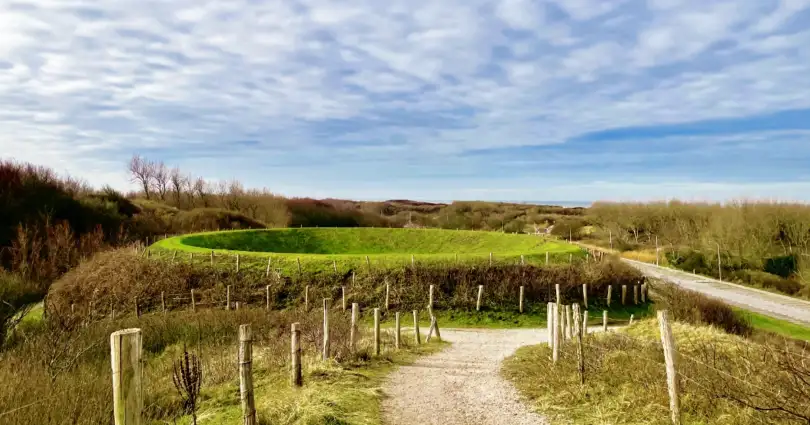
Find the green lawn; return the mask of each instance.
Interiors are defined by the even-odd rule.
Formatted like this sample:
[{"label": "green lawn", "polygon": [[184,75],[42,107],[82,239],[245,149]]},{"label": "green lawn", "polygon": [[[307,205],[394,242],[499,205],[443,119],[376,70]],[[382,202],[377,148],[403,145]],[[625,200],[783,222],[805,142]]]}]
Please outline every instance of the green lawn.
[{"label": "green lawn", "polygon": [[810,341],[810,327],[797,324],[788,321],[777,319],[757,313],[739,309],[735,309],[737,313],[749,319],[752,326],[756,329],[767,332],[794,339],[806,341]]},{"label": "green lawn", "polygon": [[215,263],[232,264],[237,253],[242,257],[240,267],[265,268],[269,257],[273,267],[287,273],[296,271],[300,260],[303,271],[327,271],[337,265],[339,272],[366,267],[399,267],[410,264],[412,259],[417,263],[487,263],[491,252],[493,264],[516,264],[522,255],[526,263],[544,263],[548,251],[549,261],[558,263],[583,258],[584,253],[579,247],[564,242],[523,234],[519,235],[494,232],[442,230],[435,229],[339,228],[278,229],[211,232],[187,235],[164,239],[151,246],[153,255],[163,257],[177,255],[180,260],[189,262],[190,254],[196,254],[194,261],[202,262],[209,261],[211,252],[215,252]]}]

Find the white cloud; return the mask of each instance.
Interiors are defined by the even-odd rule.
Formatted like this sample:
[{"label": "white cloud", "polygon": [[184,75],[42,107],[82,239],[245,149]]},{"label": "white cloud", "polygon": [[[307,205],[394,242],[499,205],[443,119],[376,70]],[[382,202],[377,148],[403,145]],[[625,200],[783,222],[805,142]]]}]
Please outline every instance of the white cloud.
[{"label": "white cloud", "polygon": [[195,159],[218,155],[221,175],[247,173],[242,153],[222,147],[230,142],[249,140],[258,142],[250,151],[254,157],[294,158],[319,149],[342,154],[340,143],[362,143],[346,148],[359,164],[378,155],[394,155],[393,163],[408,168],[425,155],[456,155],[479,149],[561,144],[583,134],[618,127],[675,123],[725,117],[743,117],[786,109],[810,108],[810,45],[807,32],[795,27],[796,16],[807,16],[810,1],[702,1],[502,0],[393,1],[351,0],[336,3],[320,0],[254,2],[250,1],[30,0],[0,5],[0,143],[2,154],[87,174],[92,181],[119,172],[127,156],[137,151],[181,158],[195,172]]}]

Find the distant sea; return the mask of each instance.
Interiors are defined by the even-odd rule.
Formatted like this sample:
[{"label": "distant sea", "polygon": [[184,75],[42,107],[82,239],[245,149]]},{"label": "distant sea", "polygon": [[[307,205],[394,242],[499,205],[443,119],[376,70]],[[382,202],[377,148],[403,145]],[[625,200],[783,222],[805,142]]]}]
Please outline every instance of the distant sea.
[{"label": "distant sea", "polygon": [[[538,201],[530,200],[532,201],[518,200],[483,200],[486,202],[498,202],[520,204],[539,205],[556,206],[573,208],[574,207],[590,207],[593,202],[591,201]],[[426,202],[441,203],[450,203],[454,201],[440,200],[432,200]]]}]

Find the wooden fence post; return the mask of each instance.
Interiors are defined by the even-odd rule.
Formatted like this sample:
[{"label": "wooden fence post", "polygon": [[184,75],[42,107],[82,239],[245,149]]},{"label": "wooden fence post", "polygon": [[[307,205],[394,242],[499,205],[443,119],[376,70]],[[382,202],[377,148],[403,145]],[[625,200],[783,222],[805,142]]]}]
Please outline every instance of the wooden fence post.
[{"label": "wooden fence post", "polygon": [[547,302],[547,332],[548,346],[553,349],[553,329],[552,329],[554,321],[553,320],[553,308],[555,304],[552,302]]},{"label": "wooden fence post", "polygon": [[341,287],[342,297],[342,310],[345,312],[347,308],[345,286],[343,286]]},{"label": "wooden fence post", "polygon": [[270,285],[266,285],[266,310],[269,311],[271,310],[271,305],[270,298],[271,300],[270,293]]},{"label": "wooden fence post", "polygon": [[390,284],[389,284],[386,279],[385,288],[385,310],[388,311],[390,303],[389,304],[390,296]]},{"label": "wooden fence post", "polygon": [[421,337],[419,329],[419,311],[417,310],[413,310],[414,332],[415,336],[414,337],[416,346],[421,344]]},{"label": "wooden fence post", "polygon": [[603,332],[607,332],[608,330],[608,312],[609,311],[605,310],[603,312]]},{"label": "wooden fence post", "polygon": [[431,284],[429,287],[429,299],[428,308],[431,312],[433,310],[434,302],[434,285]]},{"label": "wooden fence post", "polygon": [[634,304],[638,304],[639,299],[638,295],[639,291],[639,285],[633,285],[633,299]]},{"label": "wooden fence post", "polygon": [[574,304],[574,325],[576,329],[577,352],[578,362],[578,368],[580,379],[581,386],[585,384],[585,368],[584,359],[583,344],[583,340],[582,323],[581,325],[579,306],[578,304]]},{"label": "wooden fence post", "polygon": [[300,275],[302,271],[300,259],[300,257],[296,257],[298,273]]},{"label": "wooden fence post", "polygon": [[645,283],[644,282],[641,286],[641,297],[642,303],[646,303],[647,302],[646,300],[647,284]]},{"label": "wooden fence post", "polygon": [[572,318],[571,316],[572,323],[571,338],[575,338],[581,330],[580,313],[579,303],[575,303],[571,305]]},{"label": "wooden fence post", "polygon": [[556,363],[559,357],[560,341],[560,317],[561,319],[560,304],[552,304],[553,311],[552,315],[553,317],[553,322],[552,329],[553,327],[552,350],[552,357],[553,363],[557,364]]},{"label": "wooden fence post", "polygon": [[272,257],[268,257],[268,259],[266,267],[266,278],[269,278],[270,276],[271,267],[272,261]]},{"label": "wooden fence post", "polygon": [[415,268],[415,259],[413,253],[411,256],[411,261],[412,269]]},{"label": "wooden fence post", "polygon": [[240,269],[240,255],[238,254],[236,254],[236,273],[239,273]]},{"label": "wooden fence post", "polygon": [[210,263],[213,267],[214,263],[214,260],[215,254],[213,250],[211,250],[210,257]]},{"label": "wooden fence post", "polygon": [[142,347],[142,334],[139,328],[115,331],[110,336],[113,393],[114,425],[142,425],[143,396],[142,381],[142,365],[141,361]]},{"label": "wooden fence post", "polygon": [[176,260],[177,254],[177,250],[174,250],[173,253],[171,262],[174,263]]},{"label": "wooden fence post", "polygon": [[612,285],[608,285],[607,297],[606,298],[607,306],[609,307],[611,303],[612,293]]},{"label": "wooden fence post", "polygon": [[678,382],[676,365],[677,352],[669,319],[669,314],[667,310],[660,310],[657,314],[658,318],[664,355],[666,364],[666,369],[668,389],[670,401],[671,418],[673,425],[680,425],[680,411]]},{"label": "wooden fence post", "polygon": [[295,387],[299,387],[303,385],[302,372],[301,357],[300,334],[299,323],[293,323],[291,327],[291,384]]},{"label": "wooden fence post", "polygon": [[306,284],[304,293],[305,303],[305,311],[308,311],[309,309],[309,285],[307,285]]},{"label": "wooden fence post", "polygon": [[252,342],[253,338],[250,324],[242,324],[239,329],[239,366],[240,388],[240,396],[243,415],[243,425],[253,425],[257,424],[254,396],[252,373]]},{"label": "wooden fence post", "polygon": [[493,254],[491,251],[489,254],[489,266],[491,267],[493,264]]},{"label": "wooden fence post", "polygon": [[195,312],[196,310],[196,304],[194,294],[194,289],[191,289],[190,292],[191,300],[191,304],[192,312]]},{"label": "wooden fence post", "polygon": [[226,310],[230,310],[231,306],[231,285],[228,285],[226,288]]},{"label": "wooden fence post", "polygon": [[521,266],[525,265],[524,255],[522,253],[520,256],[520,262]]},{"label": "wooden fence post", "polygon": [[329,323],[329,318],[328,299],[323,299],[323,361],[328,361],[330,354],[330,346]]},{"label": "wooden fence post", "polygon": [[371,270],[370,260],[368,255],[365,256],[365,257],[367,265],[368,272],[372,271]]},{"label": "wooden fence post", "polygon": [[627,287],[626,285],[622,285],[621,290],[621,304],[624,305],[625,305],[626,301]]},{"label": "wooden fence post", "polygon": [[165,292],[163,291],[161,291],[161,299],[162,313],[166,314],[166,309]]},{"label": "wooden fence post", "polygon": [[401,328],[400,319],[400,313],[396,311],[395,316],[395,347],[396,349],[400,349]]},{"label": "wooden fence post", "polygon": [[556,304],[561,305],[562,303],[561,293],[560,284],[555,284],[556,298]]},{"label": "wooden fence post", "polygon": [[583,298],[583,304],[584,308],[588,308],[588,297],[587,284],[583,284],[582,286]]},{"label": "wooden fence post", "polygon": [[350,340],[349,344],[351,352],[355,352],[357,348],[356,345],[358,335],[359,303],[352,303],[351,319],[350,332]]},{"label": "wooden fence post", "polygon": [[379,356],[380,354],[381,337],[380,336],[380,308],[374,308],[374,350],[375,356]]},{"label": "wooden fence post", "polygon": [[582,332],[583,336],[587,336],[588,332],[588,310],[584,310],[583,312],[582,325]]},{"label": "wooden fence post", "polygon": [[334,273],[337,274],[338,272],[336,264],[336,260],[333,260],[333,265]]},{"label": "wooden fence post", "polygon": [[566,305],[566,326],[568,327],[566,330],[567,339],[570,339],[574,337],[574,326],[572,310],[572,305]]},{"label": "wooden fence post", "polygon": [[629,325],[632,325],[634,321],[634,314],[631,314],[629,322]]},{"label": "wooden fence post", "polygon": [[522,285],[520,286],[519,295],[519,312],[523,314],[524,308],[524,286]]},{"label": "wooden fence post", "polygon": [[484,287],[483,285],[479,285],[478,288],[478,293],[476,305],[476,310],[479,311],[480,311]]},{"label": "wooden fence post", "polygon": [[438,340],[441,341],[441,336],[439,327],[438,322],[438,320],[436,316],[431,314],[433,324],[435,333]]}]

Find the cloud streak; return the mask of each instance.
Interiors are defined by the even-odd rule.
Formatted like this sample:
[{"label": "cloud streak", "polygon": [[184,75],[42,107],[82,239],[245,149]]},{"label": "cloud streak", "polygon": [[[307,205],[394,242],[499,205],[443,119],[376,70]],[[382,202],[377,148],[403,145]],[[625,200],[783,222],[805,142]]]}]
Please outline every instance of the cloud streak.
[{"label": "cloud streak", "polygon": [[[774,182],[810,181],[794,164],[796,158],[809,158],[807,134],[776,135],[781,126],[747,128],[720,148],[710,129],[687,136],[666,131],[684,124],[724,119],[728,125],[788,110],[810,110],[810,2],[802,0],[737,1],[621,0],[389,1],[352,0],[337,3],[321,0],[277,1],[129,1],[35,0],[0,3],[0,141],[4,155],[50,165],[100,183],[102,177],[119,186],[127,185],[122,163],[135,151],[169,159],[194,172],[216,178],[236,178],[295,194],[322,193],[365,198],[368,179],[387,181],[391,198],[405,193],[424,198],[411,190],[430,176],[449,189],[430,198],[454,199],[472,178],[497,180],[508,186],[530,188],[549,169],[560,187],[547,195],[558,200],[568,195],[562,183],[581,186],[584,200],[611,194],[612,180],[618,197],[627,178],[666,184],[682,181],[750,187],[750,196],[766,196],[768,190],[754,184],[759,177]],[[654,139],[624,132],[597,141],[586,136],[615,129],[662,128]],[[790,149],[794,159],[771,154],[772,164],[755,162],[766,152],[779,152]],[[717,165],[715,175],[689,161],[693,157]],[[741,169],[757,165],[756,178],[745,178]],[[650,186],[639,196],[666,197]],[[631,171],[619,172],[631,160]],[[330,185],[339,175],[340,187]]]}]

